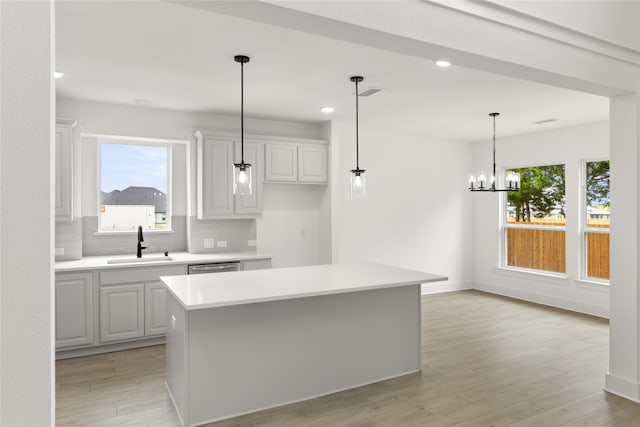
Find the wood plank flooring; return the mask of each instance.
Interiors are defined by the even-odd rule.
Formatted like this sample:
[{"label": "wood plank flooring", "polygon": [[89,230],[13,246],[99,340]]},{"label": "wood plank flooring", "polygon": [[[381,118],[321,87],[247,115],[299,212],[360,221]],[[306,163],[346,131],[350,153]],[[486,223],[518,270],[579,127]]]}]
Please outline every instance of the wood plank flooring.
[{"label": "wood plank flooring", "polygon": [[[602,389],[608,361],[608,322],[604,320],[475,291],[464,291],[423,297],[423,372],[307,401],[210,424],[214,427],[247,426],[300,427],[353,426],[457,426],[597,426],[640,427],[640,405],[606,393]],[[178,426],[179,422],[164,386],[164,345],[58,361],[56,365],[56,421],[58,426]]]}]

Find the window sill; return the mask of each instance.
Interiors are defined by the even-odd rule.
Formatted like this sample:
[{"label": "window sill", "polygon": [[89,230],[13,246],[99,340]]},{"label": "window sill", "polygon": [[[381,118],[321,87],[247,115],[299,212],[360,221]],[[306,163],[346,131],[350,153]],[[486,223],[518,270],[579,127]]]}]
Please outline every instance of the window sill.
[{"label": "window sill", "polygon": [[512,277],[516,277],[531,280],[535,280],[543,278],[548,279],[551,283],[563,285],[566,285],[570,282],[566,275],[543,272],[539,271],[522,269],[510,267],[497,267],[494,271],[498,274]]},{"label": "window sill", "polygon": [[[125,235],[134,235],[138,233],[137,229],[130,231],[97,231],[92,234],[95,236],[104,236]],[[159,234],[173,234],[176,232],[173,230],[151,230],[147,229],[143,230],[144,234],[150,234],[154,235]]]},{"label": "window sill", "polygon": [[608,291],[610,287],[610,282],[599,281],[584,279],[575,279],[574,281],[577,287],[593,290],[602,291]]}]

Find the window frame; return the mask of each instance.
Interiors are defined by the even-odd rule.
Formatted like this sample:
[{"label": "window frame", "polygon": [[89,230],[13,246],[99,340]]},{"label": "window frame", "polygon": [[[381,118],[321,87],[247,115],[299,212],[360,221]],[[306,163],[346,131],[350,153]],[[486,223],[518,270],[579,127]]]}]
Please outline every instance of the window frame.
[{"label": "window frame", "polygon": [[609,286],[610,284],[610,279],[605,279],[588,276],[588,258],[587,235],[589,233],[608,234],[610,237],[610,226],[607,228],[588,227],[587,214],[587,185],[586,181],[587,177],[587,164],[594,162],[609,161],[611,159],[604,157],[584,159],[580,161],[580,180],[579,215],[580,251],[579,280],[582,282],[592,283]]},{"label": "window frame", "polygon": [[139,146],[162,147],[167,149],[167,189],[166,193],[167,197],[167,226],[162,229],[145,229],[144,233],[161,234],[174,232],[172,219],[173,215],[173,150],[172,148],[175,143],[185,143],[185,141],[180,141],[165,139],[103,135],[85,135],[91,136],[96,138],[96,197],[97,231],[93,234],[98,235],[112,235],[133,234],[137,232],[136,230],[101,230],[100,208],[101,206],[101,175],[102,170],[101,155],[101,148],[103,144],[110,144]]},{"label": "window frame", "polygon": [[[518,272],[543,276],[561,279],[567,279],[566,240],[566,221],[567,217],[565,212],[565,226],[538,225],[510,223],[508,221],[508,192],[501,192],[499,200],[499,223],[500,227],[499,250],[499,257],[498,268],[502,270]],[[559,272],[508,265],[508,252],[507,229],[522,229],[537,230],[560,231],[565,232],[565,272]],[[535,167],[558,165],[563,165],[565,174],[565,184],[567,176],[567,162],[562,160],[560,161],[552,161],[541,163],[504,167],[501,168],[499,173],[500,177],[504,177],[508,170]],[[568,189],[565,186],[565,204]]]}]

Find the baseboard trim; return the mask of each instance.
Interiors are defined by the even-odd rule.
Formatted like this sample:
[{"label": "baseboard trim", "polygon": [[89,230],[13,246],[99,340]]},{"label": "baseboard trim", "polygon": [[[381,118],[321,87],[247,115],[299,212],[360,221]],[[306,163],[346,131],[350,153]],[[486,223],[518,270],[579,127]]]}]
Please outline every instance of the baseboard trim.
[{"label": "baseboard trim", "polygon": [[421,290],[421,294],[424,295],[434,294],[448,292],[456,291],[473,289],[472,282],[454,282],[444,281],[442,282],[437,282],[422,284]]},{"label": "baseboard trim", "polygon": [[157,345],[166,343],[166,336],[159,336],[161,337],[148,338],[148,339],[109,344],[65,350],[56,350],[55,359],[58,360],[104,353],[130,349]]},{"label": "baseboard trim", "polygon": [[531,292],[482,282],[474,282],[472,288],[481,291],[500,295],[523,300],[535,303],[558,308],[608,319],[609,317],[609,307],[583,303],[558,297]]},{"label": "baseboard trim", "polygon": [[606,373],[605,378],[605,385],[604,390],[608,392],[632,401],[636,403],[640,403],[640,383],[635,382]]}]

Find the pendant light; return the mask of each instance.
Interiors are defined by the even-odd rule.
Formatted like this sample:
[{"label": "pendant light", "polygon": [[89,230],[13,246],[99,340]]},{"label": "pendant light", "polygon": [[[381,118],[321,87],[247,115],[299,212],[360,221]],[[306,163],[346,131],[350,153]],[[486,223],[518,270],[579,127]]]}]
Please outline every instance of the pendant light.
[{"label": "pendant light", "polygon": [[235,62],[240,63],[241,67],[241,162],[233,164],[234,168],[233,179],[233,193],[239,195],[248,195],[252,193],[252,189],[251,184],[252,180],[251,173],[251,164],[245,163],[244,160],[244,98],[243,94],[244,88],[244,83],[243,72],[244,64],[249,62],[250,58],[244,55],[236,55],[234,58]]},{"label": "pendant light", "polygon": [[492,175],[488,178],[484,171],[480,171],[477,175],[470,174],[468,181],[470,191],[499,192],[507,192],[518,191],[520,186],[520,176],[518,173],[509,171],[506,175],[505,180],[506,188],[496,188],[496,158],[495,127],[495,122],[496,118],[500,113],[495,112],[489,114],[493,119],[493,166]]},{"label": "pendant light", "polygon": [[359,96],[358,87],[358,83],[363,81],[363,77],[359,76],[352,76],[349,80],[355,83],[356,119],[356,168],[351,171],[351,197],[361,197],[365,195],[365,191],[366,181],[364,173],[366,171],[359,168],[359,162],[358,129],[358,100]]}]

